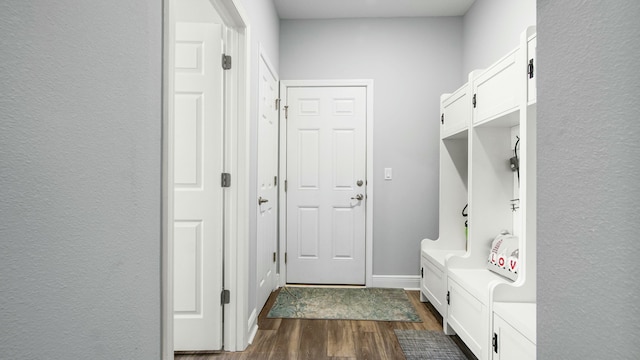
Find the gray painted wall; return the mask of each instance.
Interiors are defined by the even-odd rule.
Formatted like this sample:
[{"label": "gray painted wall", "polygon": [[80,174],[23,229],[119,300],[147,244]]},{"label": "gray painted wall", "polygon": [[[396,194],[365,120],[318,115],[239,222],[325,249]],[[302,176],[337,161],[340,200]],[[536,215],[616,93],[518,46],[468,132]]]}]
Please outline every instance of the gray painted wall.
[{"label": "gray painted wall", "polygon": [[89,2],[62,0],[54,2],[4,0],[0,5],[0,225],[0,357],[10,359],[154,359],[160,358],[161,140],[161,1],[129,1]]},{"label": "gray painted wall", "polygon": [[640,242],[638,238],[640,161],[640,123],[638,119],[640,112],[640,76],[636,65],[640,49],[640,2],[633,0],[617,1],[614,6],[609,2],[565,2],[539,0],[538,7],[538,241],[538,358],[543,359],[637,359],[640,352],[639,302]]},{"label": "gray painted wall", "polygon": [[[259,87],[258,71],[259,67],[259,46],[260,44],[277,72],[279,68],[279,19],[272,1],[260,1],[242,0],[242,4],[250,23],[250,38],[251,44],[250,55],[250,67],[251,87],[250,91],[251,101],[250,115],[251,119],[250,132],[250,194],[249,199],[257,199],[257,133],[259,110],[259,101],[258,97]],[[256,295],[257,283],[257,201],[250,201],[249,238],[249,284],[248,315],[257,307]],[[262,309],[256,309],[258,312]]]},{"label": "gray painted wall", "polygon": [[464,17],[463,63],[462,82],[466,82],[468,73],[476,69],[482,69],[487,67],[519,45],[520,35],[527,27],[536,24],[536,0],[476,0]]},{"label": "gray painted wall", "polygon": [[[460,78],[462,59],[462,17],[443,18],[359,19],[335,20],[281,20],[280,47],[281,79],[350,79],[357,78],[374,80],[374,176],[373,275],[416,275],[419,268],[419,245],[422,238],[438,238],[438,176],[439,98],[441,93],[454,90],[461,85]],[[393,168],[393,181],[383,181],[383,170],[386,166]]]}]

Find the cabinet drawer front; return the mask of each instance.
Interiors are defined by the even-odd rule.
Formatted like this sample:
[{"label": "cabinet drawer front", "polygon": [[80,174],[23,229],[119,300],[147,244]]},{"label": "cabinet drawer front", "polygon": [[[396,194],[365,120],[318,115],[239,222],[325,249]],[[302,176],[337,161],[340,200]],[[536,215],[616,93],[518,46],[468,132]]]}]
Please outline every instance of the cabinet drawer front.
[{"label": "cabinet drawer front", "polygon": [[448,321],[456,331],[460,337],[474,354],[481,359],[482,350],[487,347],[485,343],[488,339],[488,325],[485,327],[487,315],[485,305],[454,281],[449,279],[450,304],[448,310]]},{"label": "cabinet drawer front", "polygon": [[433,265],[430,261],[423,259],[423,267],[424,271],[423,288],[425,294],[437,310],[444,316],[444,313],[446,301],[446,295],[444,273]]},{"label": "cabinet drawer front", "polygon": [[511,359],[526,360],[536,360],[536,345],[533,343],[517,330],[499,316],[494,314],[494,332],[498,337],[498,353],[492,350],[493,358],[495,360],[507,360]]}]

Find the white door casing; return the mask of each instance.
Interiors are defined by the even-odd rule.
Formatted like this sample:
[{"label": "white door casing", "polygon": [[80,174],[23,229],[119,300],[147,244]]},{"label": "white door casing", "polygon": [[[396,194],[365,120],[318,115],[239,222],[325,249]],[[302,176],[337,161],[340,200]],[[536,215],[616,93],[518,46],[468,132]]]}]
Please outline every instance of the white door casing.
[{"label": "white door casing", "polygon": [[259,313],[269,296],[276,286],[276,258],[278,223],[278,132],[279,128],[277,103],[278,95],[278,79],[265,55],[261,51],[259,65],[259,100],[257,177],[258,186],[257,193],[257,271],[257,312]]},{"label": "white door casing", "polygon": [[220,184],[220,175],[223,171],[224,141],[223,106],[223,76],[220,61],[222,50],[222,25],[208,23],[177,23],[175,31],[175,68],[173,173],[174,195],[173,270],[174,350],[220,350],[222,346],[222,307],[220,301],[222,286],[223,242],[223,190]]},{"label": "white door casing", "polygon": [[365,284],[365,221],[367,197],[367,159],[366,155],[367,125],[367,86],[320,86],[316,87],[288,87],[286,96],[287,102],[287,220],[287,283],[328,284]]}]

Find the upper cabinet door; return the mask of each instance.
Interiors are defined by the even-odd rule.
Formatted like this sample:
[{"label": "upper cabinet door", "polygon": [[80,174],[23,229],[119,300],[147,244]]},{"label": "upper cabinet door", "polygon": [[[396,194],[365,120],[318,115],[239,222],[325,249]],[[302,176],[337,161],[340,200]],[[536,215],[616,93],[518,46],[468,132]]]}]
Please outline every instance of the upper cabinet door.
[{"label": "upper cabinet door", "polygon": [[443,113],[441,114],[442,138],[452,137],[468,129],[471,115],[471,104],[469,86],[467,83],[452,94],[447,98],[443,100],[442,105]]},{"label": "upper cabinet door", "polygon": [[476,78],[474,82],[474,99],[472,99],[474,114],[473,123],[476,125],[500,118],[504,116],[512,113],[519,109],[519,103],[521,90],[518,85],[518,54],[519,48],[511,52],[496,63]]},{"label": "upper cabinet door", "polygon": [[537,75],[536,60],[536,52],[537,38],[535,34],[529,38],[527,42],[527,46],[528,76],[527,88],[528,104],[530,105],[536,103],[537,99],[536,82]]}]

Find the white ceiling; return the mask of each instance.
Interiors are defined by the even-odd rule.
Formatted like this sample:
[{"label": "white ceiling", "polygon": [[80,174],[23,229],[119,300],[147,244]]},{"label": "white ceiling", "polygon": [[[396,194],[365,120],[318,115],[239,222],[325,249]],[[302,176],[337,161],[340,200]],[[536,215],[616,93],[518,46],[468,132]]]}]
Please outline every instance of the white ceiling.
[{"label": "white ceiling", "polygon": [[457,16],[464,15],[475,0],[273,0],[278,13],[281,19],[324,19],[347,18],[378,17],[412,17],[435,16]]}]

